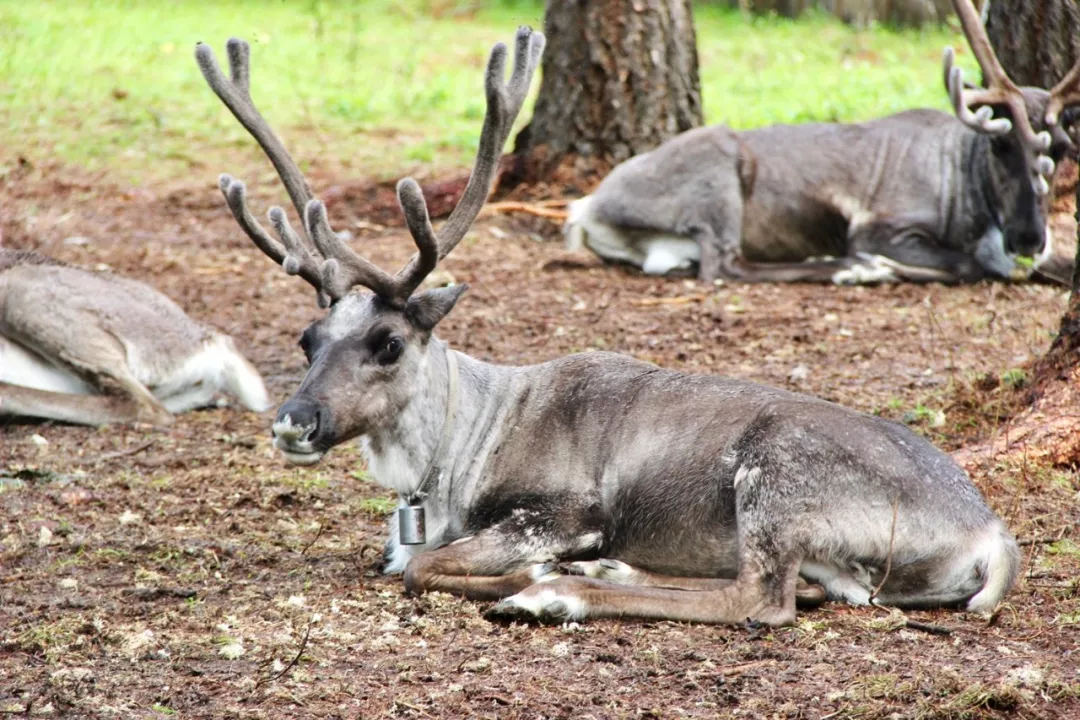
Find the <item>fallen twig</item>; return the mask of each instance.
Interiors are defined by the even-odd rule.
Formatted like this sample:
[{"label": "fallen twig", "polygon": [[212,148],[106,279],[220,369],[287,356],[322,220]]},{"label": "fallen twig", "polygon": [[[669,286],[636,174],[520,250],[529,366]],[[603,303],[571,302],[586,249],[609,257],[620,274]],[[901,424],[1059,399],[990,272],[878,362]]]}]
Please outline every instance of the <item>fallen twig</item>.
[{"label": "fallen twig", "polygon": [[775,660],[759,660],[740,664],[719,669],[719,674],[723,676],[728,677],[761,667],[770,666],[775,664]]},{"label": "fallen twig", "polygon": [[433,717],[426,712],[423,708],[399,699],[395,699],[394,704],[414,711],[419,713],[425,717]]},{"label": "fallen twig", "polygon": [[138,446],[120,451],[111,452],[100,455],[95,462],[104,462],[137,454],[149,448],[155,443],[152,439],[143,444]]},{"label": "fallen twig", "polygon": [[547,201],[531,203],[516,201],[506,201],[485,205],[485,210],[505,213],[520,212],[554,220],[565,220],[569,215],[568,211],[552,209],[551,203],[561,203],[564,207],[569,201]]},{"label": "fallen twig", "polygon": [[493,701],[501,705],[508,706],[512,704],[511,700],[501,696],[492,694],[487,694],[470,698],[471,700],[480,701],[488,700]]},{"label": "fallen twig", "polygon": [[1052,544],[1061,540],[1063,538],[1056,538],[1044,537],[1042,538],[1033,538],[1020,540],[1016,543],[1022,547],[1032,546],[1037,545]]},{"label": "fallen twig", "polygon": [[690,295],[669,297],[649,298],[642,298],[629,301],[632,305],[641,306],[676,305],[704,301],[708,296],[703,293]]},{"label": "fallen twig", "polygon": [[284,669],[272,677],[264,681],[261,681],[258,685],[278,680],[298,664],[307,646],[310,636],[312,624],[309,622],[306,628],[298,650],[295,656]]},{"label": "fallen twig", "polygon": [[876,598],[886,582],[889,576],[894,552],[895,533],[898,514],[899,500],[899,495],[894,500],[893,505],[892,520],[889,545],[885,569],[882,578],[869,597],[868,604],[875,604]]},{"label": "fallen twig", "polygon": [[905,619],[904,627],[914,630],[925,632],[930,634],[946,636],[952,634],[952,629],[943,626],[919,622],[909,619]]},{"label": "fallen twig", "polygon": [[141,588],[129,588],[124,590],[123,594],[131,596],[139,600],[147,601],[151,601],[166,597],[173,597],[183,599],[189,599],[197,596],[197,591],[193,589],[174,587],[145,587]]},{"label": "fallen twig", "polygon": [[314,538],[301,549],[300,554],[305,555],[308,550],[319,540],[324,533],[326,528],[326,523],[320,523],[318,530]]}]

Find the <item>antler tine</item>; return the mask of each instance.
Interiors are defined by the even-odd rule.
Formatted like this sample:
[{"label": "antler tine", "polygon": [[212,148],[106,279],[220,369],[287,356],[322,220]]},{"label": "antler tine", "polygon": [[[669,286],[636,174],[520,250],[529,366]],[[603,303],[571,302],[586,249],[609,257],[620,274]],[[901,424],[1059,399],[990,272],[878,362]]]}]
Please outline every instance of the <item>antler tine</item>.
[{"label": "antler tine", "polygon": [[997,58],[978,13],[969,0],[953,0],[953,5],[961,24],[963,32],[983,73],[988,89],[997,90],[1003,93],[1019,93],[1019,89],[1007,75]]},{"label": "antler tine", "polygon": [[219,67],[213,52],[205,43],[199,43],[196,48],[196,58],[203,75],[210,87],[241,124],[258,143],[274,166],[283,183],[298,214],[303,217],[305,206],[314,197],[301,172],[278,138],[252,102],[249,91],[250,77],[250,49],[248,43],[232,37],[227,43],[227,53],[229,61],[231,79],[226,79]]},{"label": "antler tine", "polygon": [[335,299],[343,297],[355,286],[360,285],[371,289],[375,294],[388,300],[397,296],[397,288],[394,279],[387,273],[356,253],[341,240],[329,225],[325,206],[320,200],[312,200],[306,206],[303,221],[308,234],[327,261],[322,266],[321,279],[323,291]]},{"label": "antler tine", "polygon": [[[987,88],[964,88],[961,69],[953,66],[953,52],[947,48],[945,55],[946,82],[958,119],[976,131],[991,134],[1003,134],[1014,126],[1019,139],[1029,155],[1033,175],[1032,182],[1037,193],[1043,195],[1050,189],[1044,170],[1049,159],[1042,156],[1049,148],[1051,138],[1047,132],[1036,133],[1031,125],[1023,92],[1008,76],[996,57],[979,15],[969,0],[953,0],[953,4],[968,42],[982,70]],[[1011,121],[991,119],[992,111],[989,105],[1005,105],[1009,111]],[[971,107],[979,107],[973,114]]]},{"label": "antler tine", "polygon": [[259,112],[250,97],[250,48],[246,42],[233,38],[227,44],[231,79],[223,75],[210,48],[200,42],[196,49],[196,58],[205,79],[224,104],[256,140],[276,169],[300,217],[308,242],[304,241],[291,227],[283,210],[277,207],[269,209],[269,218],[282,241],[276,241],[261,227],[246,207],[243,184],[223,175],[220,182],[231,210],[241,226],[263,252],[282,265],[288,274],[298,274],[317,289],[320,308],[344,296],[354,285],[364,285],[380,295],[391,297],[397,293],[391,276],[358,255],[336,236],[329,224],[323,203],[315,199],[303,175],[279,139]]},{"label": "antler tine", "polygon": [[527,95],[530,83],[546,41],[543,34],[523,25],[517,30],[514,68],[509,83],[503,83],[506,48],[501,42],[492,49],[485,77],[485,87],[488,107],[481,133],[477,155],[469,181],[461,199],[439,233],[439,259],[448,255],[465,234],[486,201],[497,170],[498,161],[503,147]]},{"label": "antler tine", "polygon": [[1048,125],[1056,125],[1063,110],[1070,106],[1080,103],[1080,60],[1078,60],[1062,80],[1057,83],[1050,91],[1050,97],[1048,101],[1045,116],[1045,120]]},{"label": "antler tine", "polygon": [[496,174],[501,152],[528,92],[529,86],[545,44],[544,35],[524,25],[517,30],[514,68],[509,81],[504,80],[507,49],[503,43],[497,43],[491,51],[485,75],[486,111],[474,166],[462,197],[437,235],[432,231],[426,205],[419,187],[410,177],[398,184],[398,198],[419,251],[394,279],[399,285],[399,301],[403,303],[442,259],[448,255],[465,235],[486,201]]},{"label": "antler tine", "polygon": [[988,105],[981,106],[973,114],[968,103],[970,89],[965,87],[961,68],[954,66],[952,48],[946,48],[944,63],[946,71],[946,85],[956,117],[966,125],[980,133],[995,135],[1003,135],[1009,133],[1012,128],[1012,124],[1008,118],[992,119],[993,108]]}]

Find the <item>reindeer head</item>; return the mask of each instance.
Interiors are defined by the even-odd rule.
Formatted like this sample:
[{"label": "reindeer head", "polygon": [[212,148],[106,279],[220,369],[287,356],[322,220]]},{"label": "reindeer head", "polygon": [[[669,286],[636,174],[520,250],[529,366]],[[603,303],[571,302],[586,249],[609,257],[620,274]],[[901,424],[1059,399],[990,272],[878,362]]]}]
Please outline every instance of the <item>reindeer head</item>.
[{"label": "reindeer head", "polygon": [[[503,147],[523,103],[544,45],[544,37],[524,26],[517,31],[514,67],[509,82],[504,81],[507,49],[501,42],[492,49],[485,76],[487,108],[475,164],[463,196],[438,234],[433,230],[420,186],[409,177],[399,182],[396,194],[419,252],[394,276],[355,253],[331,229],[324,204],[315,199],[303,175],[252,102],[249,91],[249,46],[234,38],[227,43],[231,78],[224,77],[209,46],[198,44],[195,57],[206,80],[225,105],[257,141],[275,167],[303,224],[304,238],[292,228],[283,209],[273,206],[267,215],[279,239],[269,235],[247,209],[244,183],[223,174],[218,182],[235,219],[260,250],[282,266],[288,274],[300,276],[315,288],[319,305],[330,312],[305,330],[300,341],[310,367],[298,390],[279,410],[273,428],[276,446],[293,462],[308,464],[318,461],[332,446],[386,427],[423,387],[420,379],[429,361],[428,346],[433,330],[467,288],[466,284],[416,293],[423,280],[463,237],[486,201]],[[356,286],[367,288],[371,293],[351,293]]]},{"label": "reindeer head", "polygon": [[982,71],[986,89],[964,84],[961,68],[954,66],[953,48],[947,48],[944,57],[945,81],[957,118],[971,129],[988,136],[995,161],[990,163],[991,182],[1001,210],[1006,250],[1021,255],[1036,255],[1043,249],[1047,236],[1046,219],[1049,209],[1049,195],[1057,163],[1074,148],[1071,138],[1071,122],[1062,115],[1080,102],[1080,62],[1050,91],[1032,87],[1019,87],[1008,77],[995,55],[978,14],[969,0],[952,0],[964,33]]}]

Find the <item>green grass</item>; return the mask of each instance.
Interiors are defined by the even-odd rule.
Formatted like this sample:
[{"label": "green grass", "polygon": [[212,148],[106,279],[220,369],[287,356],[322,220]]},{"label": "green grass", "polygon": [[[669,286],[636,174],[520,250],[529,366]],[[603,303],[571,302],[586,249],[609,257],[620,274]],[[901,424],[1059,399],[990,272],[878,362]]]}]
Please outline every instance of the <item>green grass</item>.
[{"label": "green grass", "polygon": [[[168,3],[151,0],[0,0],[0,129],[5,139],[0,155],[0,175],[21,156],[38,163],[53,158],[134,181],[205,173],[210,181],[238,157],[247,164],[256,160],[249,138],[206,87],[191,55],[196,41],[209,42],[222,61],[225,39],[236,34],[252,42],[254,98],[298,159],[362,175],[390,176],[422,167],[466,166],[474,149],[483,113],[482,70],[488,50],[496,40],[510,41],[518,23],[542,27],[542,2],[495,0],[477,15],[430,16],[421,0],[288,1],[223,0]],[[696,15],[706,120],[746,128],[780,122],[866,119],[913,106],[947,107],[939,61],[944,44],[964,45],[951,31],[854,31],[825,16],[811,15],[797,22],[771,18],[745,19],[735,12],[702,6]],[[531,99],[519,123],[531,113]]]}]

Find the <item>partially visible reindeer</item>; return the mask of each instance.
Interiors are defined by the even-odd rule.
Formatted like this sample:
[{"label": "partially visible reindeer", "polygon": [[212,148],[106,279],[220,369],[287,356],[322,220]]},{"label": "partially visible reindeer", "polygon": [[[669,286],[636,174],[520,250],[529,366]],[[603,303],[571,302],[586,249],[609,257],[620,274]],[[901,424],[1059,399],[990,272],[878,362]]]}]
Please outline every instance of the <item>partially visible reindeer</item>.
[{"label": "partially visible reindeer", "polygon": [[249,410],[264,411],[271,404],[259,372],[237,351],[230,337],[193,321],[171,300],[143,283],[107,273],[86,271],[34,252],[0,248],[0,416],[18,416],[92,425],[128,422],[168,424],[174,414],[207,405],[221,389],[234,393]]},{"label": "partially visible reindeer", "polygon": [[458,206],[436,234],[419,187],[411,178],[398,183],[398,198],[419,251],[395,276],[371,264],[339,239],[299,170],[250,99],[248,45],[234,38],[227,44],[232,79],[224,76],[208,46],[198,45],[196,59],[210,87],[257,140],[282,178],[306,233],[298,235],[279,206],[268,210],[277,240],[248,211],[244,183],[222,174],[219,184],[236,221],[266,255],[313,286],[328,314],[305,329],[299,342],[311,366],[296,392],[279,410],[272,429],[275,444],[292,463],[315,464],[334,446],[360,437],[370,470],[379,483],[398,492],[401,502],[386,548],[387,572],[403,572],[408,592],[445,591],[476,599],[504,599],[491,612],[559,620],[618,615],[716,623],[793,623],[797,597],[809,605],[830,598],[904,606],[958,605],[974,611],[990,610],[1007,593],[1020,567],[1017,544],[962,470],[949,457],[903,426],[803,395],[723,377],[681,374],[612,353],[585,353],[523,368],[492,365],[451,350],[432,333],[468,288],[465,284],[416,292],[424,280],[457,245],[485,203],[503,145],[524,100],[545,40],[525,27],[517,32],[514,72],[504,85],[505,45],[495,45],[485,74],[487,108],[474,169]]},{"label": "partially visible reindeer", "polygon": [[867,123],[782,125],[739,133],[719,125],[691,131],[616,167],[593,194],[573,203],[565,230],[569,248],[587,247],[603,258],[636,265],[653,274],[696,269],[700,280],[858,282],[913,281],[966,282],[1012,275],[1015,255],[1037,256],[1036,268],[1052,256],[1047,197],[1057,161],[1075,149],[1070,138],[1071,109],[1080,103],[1080,62],[1050,91],[1014,85],[998,62],[975,8],[966,0],[953,0],[963,29],[988,84],[986,90],[966,86],[950,47],[944,54],[945,82],[956,116],[929,109],[911,110]]}]

